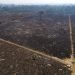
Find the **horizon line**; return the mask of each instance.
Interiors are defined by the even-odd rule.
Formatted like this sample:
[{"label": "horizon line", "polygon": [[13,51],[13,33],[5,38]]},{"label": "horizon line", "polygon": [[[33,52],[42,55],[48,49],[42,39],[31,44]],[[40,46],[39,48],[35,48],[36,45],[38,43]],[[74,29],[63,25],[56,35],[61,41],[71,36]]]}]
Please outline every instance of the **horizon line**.
[{"label": "horizon line", "polygon": [[67,4],[63,3],[65,4],[21,4],[9,3],[0,3],[0,5],[49,5],[47,6],[54,5],[59,6],[60,5],[61,6],[66,5],[64,6],[71,5],[75,5],[75,4],[70,4],[72,3]]}]

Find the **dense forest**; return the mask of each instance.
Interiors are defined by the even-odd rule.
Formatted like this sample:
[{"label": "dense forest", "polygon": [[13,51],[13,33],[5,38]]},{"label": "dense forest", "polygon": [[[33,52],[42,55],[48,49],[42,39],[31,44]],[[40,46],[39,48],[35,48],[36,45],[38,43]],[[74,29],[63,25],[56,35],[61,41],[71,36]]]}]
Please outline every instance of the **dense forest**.
[{"label": "dense forest", "polygon": [[42,11],[40,10],[45,11],[52,14],[52,13],[55,14],[61,14],[68,15],[69,14],[74,15],[75,13],[75,5],[6,5],[0,4],[0,12],[6,11],[4,12],[8,11],[11,12],[33,12]]}]

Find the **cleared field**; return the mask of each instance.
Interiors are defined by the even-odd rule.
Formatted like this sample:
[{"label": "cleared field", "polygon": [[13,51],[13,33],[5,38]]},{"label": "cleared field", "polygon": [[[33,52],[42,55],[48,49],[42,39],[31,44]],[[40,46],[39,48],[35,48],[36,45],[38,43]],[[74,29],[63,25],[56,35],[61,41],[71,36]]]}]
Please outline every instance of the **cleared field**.
[{"label": "cleared field", "polygon": [[[54,14],[50,14],[47,12],[45,10],[42,16],[40,21],[40,12],[37,11],[37,13],[35,12],[32,13],[32,11],[29,12],[27,13],[28,12],[22,13],[24,12],[18,13],[20,12],[16,13],[17,12],[12,13],[8,12],[9,13],[1,13],[0,16],[0,38],[1,38],[14,42],[27,47],[31,48],[36,50],[37,48],[37,51],[44,52],[48,54],[53,55],[53,56],[61,58],[70,57],[71,53],[70,48],[69,33],[68,26],[68,17],[66,14],[65,16],[63,15],[57,14],[59,15]],[[73,23],[73,27],[75,24],[75,23]],[[74,15],[73,17],[75,17]]]},{"label": "cleared field", "polygon": [[4,40],[0,39],[0,75],[71,75],[71,72],[68,67],[66,63],[63,61],[57,58],[49,56],[45,54],[41,53],[37,51],[32,50],[28,48],[15,44]]}]

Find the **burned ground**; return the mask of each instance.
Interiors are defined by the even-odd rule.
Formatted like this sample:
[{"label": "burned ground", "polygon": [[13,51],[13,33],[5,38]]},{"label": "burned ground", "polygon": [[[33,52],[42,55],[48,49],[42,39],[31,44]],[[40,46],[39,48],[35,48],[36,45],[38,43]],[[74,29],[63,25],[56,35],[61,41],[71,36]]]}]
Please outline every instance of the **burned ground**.
[{"label": "burned ground", "polygon": [[19,13],[13,13],[7,12],[9,13],[4,13],[0,14],[0,37],[4,39],[12,41],[21,45],[29,47],[33,49],[37,49],[37,50],[45,52],[51,55],[59,57],[59,58],[70,57],[71,52],[70,49],[69,33],[68,22],[68,16],[64,15],[50,14],[49,14],[46,12],[44,12],[41,16],[40,18],[39,13],[41,12],[34,12],[34,14],[30,12],[28,13],[24,12],[26,13],[19,12],[21,13],[17,12]]}]

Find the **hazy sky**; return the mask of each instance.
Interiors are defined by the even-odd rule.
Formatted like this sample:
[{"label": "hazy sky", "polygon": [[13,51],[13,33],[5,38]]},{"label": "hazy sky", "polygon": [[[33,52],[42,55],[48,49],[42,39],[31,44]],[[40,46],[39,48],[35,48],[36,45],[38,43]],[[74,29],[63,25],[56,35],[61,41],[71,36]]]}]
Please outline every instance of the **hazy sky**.
[{"label": "hazy sky", "polygon": [[49,4],[47,5],[51,4],[49,5],[54,4],[75,4],[75,0],[0,0],[0,3],[5,4],[26,4],[24,5],[31,4]]}]

